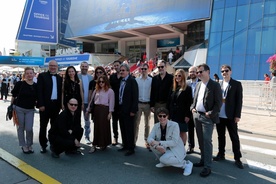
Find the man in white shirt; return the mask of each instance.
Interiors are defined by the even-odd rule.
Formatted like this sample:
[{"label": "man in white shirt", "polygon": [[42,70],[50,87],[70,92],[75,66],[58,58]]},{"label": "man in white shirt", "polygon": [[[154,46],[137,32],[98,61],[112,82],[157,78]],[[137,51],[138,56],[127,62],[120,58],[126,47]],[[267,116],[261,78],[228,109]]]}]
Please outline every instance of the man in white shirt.
[{"label": "man in white shirt", "polygon": [[82,88],[83,94],[83,100],[84,106],[83,111],[83,115],[85,123],[84,130],[85,128],[85,138],[86,144],[90,144],[92,143],[90,140],[90,134],[91,130],[90,125],[91,124],[90,119],[90,115],[85,115],[85,112],[87,108],[89,101],[89,83],[93,78],[92,76],[88,74],[88,70],[89,66],[87,62],[82,62],[80,66],[81,70],[81,72],[82,73],[78,74],[79,79],[82,81],[82,85],[83,89]]},{"label": "man in white shirt", "polygon": [[145,144],[147,149],[150,149],[150,147],[148,143],[147,144],[147,139],[149,134],[150,126],[149,124],[150,120],[151,109],[150,108],[150,100],[151,88],[152,78],[148,76],[148,71],[149,67],[146,63],[142,65],[141,70],[141,76],[137,78],[136,79],[138,86],[139,94],[138,92],[139,97],[138,102],[138,112],[136,113],[135,122],[135,143],[137,142],[139,131],[139,127],[142,114],[143,112],[144,116],[145,127],[144,130],[144,136]]}]

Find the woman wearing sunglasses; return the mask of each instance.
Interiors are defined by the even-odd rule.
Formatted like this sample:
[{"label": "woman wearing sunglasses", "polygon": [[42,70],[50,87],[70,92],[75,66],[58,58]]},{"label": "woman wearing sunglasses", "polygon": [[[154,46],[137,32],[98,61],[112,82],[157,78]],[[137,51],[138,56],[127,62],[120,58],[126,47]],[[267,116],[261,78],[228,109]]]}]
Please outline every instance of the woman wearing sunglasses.
[{"label": "woman wearing sunglasses", "polygon": [[49,131],[49,136],[50,148],[52,152],[52,154],[51,154],[53,158],[59,158],[59,156],[63,151],[67,154],[74,154],[79,152],[77,150],[80,146],[80,141],[82,137],[83,133],[83,129],[81,126],[80,119],[77,117],[76,112],[79,104],[76,98],[71,98],[66,104],[65,108],[59,115],[54,125],[56,126],[51,126],[50,130]]},{"label": "woman wearing sunglasses", "polygon": [[179,135],[180,131],[179,129],[179,125],[175,122],[168,120],[169,114],[168,109],[161,107],[156,111],[159,122],[155,124],[147,140],[150,145],[151,149],[158,159],[159,159],[160,163],[155,166],[158,168],[163,168],[161,167],[171,166],[180,168],[184,169],[183,175],[186,176],[190,175],[192,171],[193,163],[189,161],[184,160],[186,156],[184,145]]},{"label": "woman wearing sunglasses", "polygon": [[[94,136],[92,146],[90,151],[88,152],[92,153],[96,151],[96,147],[98,147],[102,150],[105,150],[107,146],[111,144],[111,134],[110,121],[112,114],[113,110],[114,112],[115,98],[114,91],[111,89],[108,78],[105,76],[100,76],[97,81],[95,90],[94,91],[92,95],[92,97],[88,105],[88,107],[89,107],[93,100],[95,105],[93,114],[94,114],[93,118],[94,124]],[[86,113],[87,113],[91,110],[88,108]]]},{"label": "woman wearing sunglasses", "polygon": [[180,130],[180,136],[185,146],[187,139],[188,123],[190,119],[191,115],[190,107],[192,103],[192,91],[191,87],[187,85],[185,73],[186,72],[182,69],[178,69],[175,73],[175,75],[173,81],[173,87],[170,98],[169,99],[169,109],[170,119],[178,123]]}]

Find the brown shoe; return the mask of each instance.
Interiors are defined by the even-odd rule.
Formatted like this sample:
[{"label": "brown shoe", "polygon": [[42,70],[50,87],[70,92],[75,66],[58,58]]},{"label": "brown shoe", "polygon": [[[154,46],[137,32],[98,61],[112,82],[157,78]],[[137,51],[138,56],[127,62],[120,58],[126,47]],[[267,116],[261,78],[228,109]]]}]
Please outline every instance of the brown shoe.
[{"label": "brown shoe", "polygon": [[114,146],[116,146],[118,143],[118,139],[116,138],[114,138],[112,144]]},{"label": "brown shoe", "polygon": [[148,149],[150,149],[150,145],[147,143],[145,143],[145,147]]}]

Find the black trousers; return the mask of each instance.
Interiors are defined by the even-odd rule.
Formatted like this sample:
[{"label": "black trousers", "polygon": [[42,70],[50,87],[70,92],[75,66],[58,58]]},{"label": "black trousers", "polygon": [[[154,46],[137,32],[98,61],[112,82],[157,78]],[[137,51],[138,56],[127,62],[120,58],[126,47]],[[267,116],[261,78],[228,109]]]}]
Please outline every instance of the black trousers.
[{"label": "black trousers", "polygon": [[113,136],[115,139],[118,139],[118,128],[119,114],[118,110],[114,109],[114,112],[112,114],[112,122]]},{"label": "black trousers", "polygon": [[40,117],[40,125],[39,136],[39,140],[41,147],[46,148],[47,146],[48,139],[47,138],[47,128],[49,120],[50,120],[50,125],[52,126],[54,123],[59,113],[60,109],[58,108],[61,106],[56,103],[58,102],[53,101],[49,107],[45,108],[45,111],[39,111]]},{"label": "black trousers", "polygon": [[217,133],[218,133],[219,150],[219,154],[222,156],[226,155],[225,154],[226,136],[225,137],[226,132],[226,128],[227,128],[232,144],[232,149],[234,154],[234,158],[235,160],[239,160],[242,156],[240,150],[240,143],[238,133],[238,127],[234,120],[230,119],[222,118],[220,118],[220,123],[218,124],[216,124]]},{"label": "black trousers", "polygon": [[134,117],[136,116],[130,116],[130,114],[120,113],[119,117],[119,121],[120,125],[122,139],[123,147],[128,150],[133,151],[134,151],[135,146],[134,141]]},{"label": "black trousers", "polygon": [[195,126],[193,118],[193,116],[191,116],[190,121],[188,123],[188,140],[189,148],[194,148],[195,146],[195,138],[194,140],[195,132]]}]

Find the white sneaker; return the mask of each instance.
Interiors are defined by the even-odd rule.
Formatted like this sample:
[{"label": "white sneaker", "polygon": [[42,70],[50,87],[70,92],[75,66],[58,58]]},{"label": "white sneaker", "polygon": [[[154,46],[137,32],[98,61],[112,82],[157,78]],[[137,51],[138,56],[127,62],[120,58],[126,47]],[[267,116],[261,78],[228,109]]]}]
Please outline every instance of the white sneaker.
[{"label": "white sneaker", "polygon": [[157,164],[156,165],[157,168],[162,168],[166,166],[166,165],[162,163],[159,163]]},{"label": "white sneaker", "polygon": [[191,161],[187,160],[185,166],[183,174],[184,176],[188,176],[192,173],[193,163]]}]

